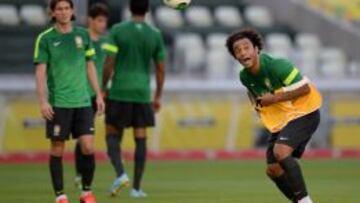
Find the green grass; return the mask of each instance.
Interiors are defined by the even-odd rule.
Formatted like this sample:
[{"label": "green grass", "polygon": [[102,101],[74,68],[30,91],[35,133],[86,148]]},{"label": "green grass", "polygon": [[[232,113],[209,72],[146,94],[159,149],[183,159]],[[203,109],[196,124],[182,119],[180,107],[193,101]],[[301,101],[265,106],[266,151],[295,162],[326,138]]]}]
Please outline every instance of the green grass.
[{"label": "green grass", "polygon": [[[265,164],[260,161],[221,161],[179,162],[149,162],[144,181],[143,188],[150,196],[145,199],[131,199],[128,195],[129,189],[125,189],[117,198],[111,198],[107,196],[107,191],[113,179],[114,174],[109,164],[105,162],[98,164],[96,174],[94,188],[99,203],[113,203],[117,202],[136,203],[217,203],[227,202],[236,203],[288,203],[280,194],[272,183],[266,177],[264,173]],[[333,161],[302,161],[303,169],[307,182],[309,190],[315,202],[328,203],[360,203],[360,160],[335,160]],[[15,203],[49,203],[54,202],[54,198],[50,183],[49,175],[46,163],[42,164],[0,165],[0,202]],[[73,165],[66,163],[65,172],[65,189],[72,203],[78,201],[78,191],[73,184],[73,176],[74,172]],[[130,174],[132,174],[132,163],[128,162],[126,166]]]}]

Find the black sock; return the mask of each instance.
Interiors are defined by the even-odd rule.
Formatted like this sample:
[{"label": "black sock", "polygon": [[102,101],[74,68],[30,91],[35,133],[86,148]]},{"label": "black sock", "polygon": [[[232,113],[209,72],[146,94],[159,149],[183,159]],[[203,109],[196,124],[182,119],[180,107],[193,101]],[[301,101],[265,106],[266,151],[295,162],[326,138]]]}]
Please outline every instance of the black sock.
[{"label": "black sock", "polygon": [[285,173],[284,172],[281,176],[277,177],[272,177],[271,180],[275,183],[278,188],[287,198],[295,203],[297,203],[297,201],[292,190],[290,186],[287,178]]},{"label": "black sock", "polygon": [[120,144],[122,136],[122,132],[121,135],[112,134],[108,134],[106,137],[107,150],[107,154],[110,159],[113,166],[116,172],[117,177],[121,176],[124,172],[123,166],[121,158],[121,151]]},{"label": "black sock", "polygon": [[60,195],[64,194],[63,189],[63,170],[62,157],[58,157],[50,155],[49,165],[50,171],[53,188],[56,196],[60,196]]},{"label": "black sock", "polygon": [[81,147],[79,141],[77,141],[75,148],[75,163],[76,175],[81,175],[79,176],[83,175],[81,173],[81,167],[83,163],[83,157],[82,159],[83,153],[82,155]]},{"label": "black sock", "polygon": [[91,155],[84,155],[82,156],[83,160],[83,162],[81,166],[82,170],[82,179],[83,191],[90,191],[91,189],[91,185],[93,180],[95,169],[95,158],[94,154],[89,154]]},{"label": "black sock", "polygon": [[134,177],[133,188],[137,190],[141,189],[140,188],[140,184],[145,167],[146,157],[146,138],[135,138],[136,147],[135,152],[135,160]]},{"label": "black sock", "polygon": [[301,169],[299,165],[295,159],[293,157],[289,156],[279,162],[281,166],[284,170],[289,181],[290,186],[297,200],[299,200],[308,195],[305,184],[304,179],[302,175]]}]

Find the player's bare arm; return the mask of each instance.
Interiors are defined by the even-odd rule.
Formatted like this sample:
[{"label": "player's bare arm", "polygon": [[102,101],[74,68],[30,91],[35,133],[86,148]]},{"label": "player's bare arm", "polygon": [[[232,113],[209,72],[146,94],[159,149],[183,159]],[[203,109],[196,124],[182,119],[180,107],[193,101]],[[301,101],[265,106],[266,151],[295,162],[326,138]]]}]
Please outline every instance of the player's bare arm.
[{"label": "player's bare arm", "polygon": [[101,90],[99,86],[98,80],[97,78],[95,64],[94,65],[93,61],[88,61],[87,64],[87,70],[88,78],[93,89],[96,93],[96,97],[97,109],[98,109],[97,114],[100,115],[104,113],[105,107]]},{"label": "player's bare arm", "polygon": [[103,86],[105,90],[106,88],[111,76],[112,76],[115,63],[115,58],[112,56],[107,56],[105,60],[104,66],[103,79]]},{"label": "player's bare arm", "polygon": [[287,101],[295,99],[308,94],[310,93],[310,88],[308,84],[305,84],[300,87],[294,90],[276,93],[274,94],[267,93],[269,94],[265,94],[259,98],[260,100],[260,104],[263,106],[267,106],[271,105],[275,103]]},{"label": "player's bare arm", "polygon": [[160,62],[156,64],[156,88],[154,96],[153,105],[153,109],[154,107],[155,112],[157,112],[160,110],[161,106],[161,99],[163,88],[164,83],[165,79],[165,67],[164,62]]},{"label": "player's bare arm", "polygon": [[46,80],[46,71],[47,69],[46,64],[40,64],[36,65],[36,75],[35,73],[36,79],[36,88],[38,99],[39,100],[41,113],[44,118],[48,120],[52,120],[54,113],[52,106],[48,103],[46,96],[46,84],[45,86]]}]

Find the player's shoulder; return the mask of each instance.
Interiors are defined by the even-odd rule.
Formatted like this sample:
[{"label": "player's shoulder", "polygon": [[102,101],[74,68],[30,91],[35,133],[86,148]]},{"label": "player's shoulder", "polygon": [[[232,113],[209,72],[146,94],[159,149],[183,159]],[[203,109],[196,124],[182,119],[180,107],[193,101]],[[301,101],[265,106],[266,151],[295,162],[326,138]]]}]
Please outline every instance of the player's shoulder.
[{"label": "player's shoulder", "polygon": [[74,33],[77,34],[88,35],[89,33],[87,29],[83,27],[75,26],[73,29]]},{"label": "player's shoulder", "polygon": [[156,34],[161,34],[161,30],[155,26],[148,23],[145,23],[146,27],[151,31]]},{"label": "player's shoulder", "polygon": [[262,66],[265,66],[268,70],[276,72],[286,70],[295,66],[294,65],[290,60],[286,58],[273,56],[269,54],[263,53],[260,56],[260,58]]},{"label": "player's shoulder", "polygon": [[127,20],[122,22],[117,23],[112,26],[111,30],[116,30],[127,29],[130,25],[131,27],[131,21]]},{"label": "player's shoulder", "polygon": [[294,64],[288,59],[283,57],[279,57],[273,56],[270,54],[262,53],[261,56],[265,63],[267,63],[273,67],[276,66],[276,67],[283,66],[288,66]]},{"label": "player's shoulder", "polygon": [[104,34],[106,35],[100,36],[99,41],[100,43],[104,43],[107,42],[108,38],[108,34]]},{"label": "player's shoulder", "polygon": [[244,83],[246,82],[248,77],[249,77],[249,74],[247,70],[245,69],[247,68],[242,68],[244,69],[240,70],[239,75],[240,80],[243,84]]},{"label": "player's shoulder", "polygon": [[45,39],[52,36],[55,30],[55,29],[54,27],[50,27],[46,29],[41,32],[37,35],[37,38],[38,40]]}]

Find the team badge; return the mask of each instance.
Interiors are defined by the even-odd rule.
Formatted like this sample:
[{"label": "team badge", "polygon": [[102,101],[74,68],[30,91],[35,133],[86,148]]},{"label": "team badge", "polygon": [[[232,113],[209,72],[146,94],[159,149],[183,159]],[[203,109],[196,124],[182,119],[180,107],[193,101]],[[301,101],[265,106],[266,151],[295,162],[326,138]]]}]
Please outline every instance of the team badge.
[{"label": "team badge", "polygon": [[61,129],[60,125],[55,125],[54,128],[54,136],[59,136],[61,131]]},{"label": "team badge", "polygon": [[266,87],[270,88],[268,89],[273,89],[272,86],[272,85],[269,78],[266,78],[264,82],[265,82]]},{"label": "team badge", "polygon": [[75,38],[75,42],[78,49],[84,48],[83,47],[83,41],[81,37],[80,36],[76,36]]}]

